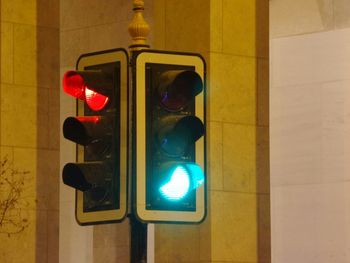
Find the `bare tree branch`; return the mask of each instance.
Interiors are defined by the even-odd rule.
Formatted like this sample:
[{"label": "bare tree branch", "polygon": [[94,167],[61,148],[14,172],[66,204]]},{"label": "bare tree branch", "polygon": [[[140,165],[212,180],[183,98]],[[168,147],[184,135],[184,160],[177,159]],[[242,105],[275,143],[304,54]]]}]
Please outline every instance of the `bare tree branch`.
[{"label": "bare tree branch", "polygon": [[25,189],[25,176],[30,172],[26,171],[20,171],[13,168],[13,163],[10,162],[6,155],[0,162],[0,234],[5,234],[9,236],[13,234],[18,234],[22,232],[27,228],[29,224],[28,219],[28,215],[25,215],[25,209],[29,207],[28,197],[23,197],[23,192]]}]

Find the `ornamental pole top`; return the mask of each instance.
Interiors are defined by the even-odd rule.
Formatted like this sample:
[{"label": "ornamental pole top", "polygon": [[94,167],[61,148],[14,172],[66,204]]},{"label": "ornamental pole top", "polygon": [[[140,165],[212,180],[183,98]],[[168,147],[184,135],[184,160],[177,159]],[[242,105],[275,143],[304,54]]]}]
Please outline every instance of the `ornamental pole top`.
[{"label": "ornamental pole top", "polygon": [[133,6],[134,16],[131,22],[128,27],[129,34],[131,35],[132,39],[132,43],[129,47],[130,52],[131,51],[135,51],[149,48],[149,46],[146,41],[148,35],[150,30],[150,28],[148,24],[145,20],[143,15],[144,9],[144,0],[133,0]]}]

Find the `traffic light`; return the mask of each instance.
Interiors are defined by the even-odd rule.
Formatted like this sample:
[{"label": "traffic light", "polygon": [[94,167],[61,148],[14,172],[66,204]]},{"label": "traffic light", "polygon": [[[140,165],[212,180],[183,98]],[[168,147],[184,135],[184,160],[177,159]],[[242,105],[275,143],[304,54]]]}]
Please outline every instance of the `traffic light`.
[{"label": "traffic light", "polygon": [[65,184],[76,189],[76,218],[79,224],[83,225],[119,221],[125,217],[127,210],[127,111],[128,55],[123,48],[81,55],[77,62],[76,70],[66,72],[63,78],[63,91],[77,99],[77,111],[76,116],[66,118],[63,124],[63,134],[65,138],[76,143],[76,162],[68,163],[63,167],[62,177]]},{"label": "traffic light", "polygon": [[134,59],[134,78],[133,82],[134,102],[134,156],[135,164],[133,174],[136,178],[133,183],[136,188],[134,199],[134,210],[140,221],[147,222],[198,223],[204,220],[206,213],[206,158],[205,149],[206,145],[205,104],[205,63],[203,58],[197,54],[181,53],[147,50],[136,53]]}]

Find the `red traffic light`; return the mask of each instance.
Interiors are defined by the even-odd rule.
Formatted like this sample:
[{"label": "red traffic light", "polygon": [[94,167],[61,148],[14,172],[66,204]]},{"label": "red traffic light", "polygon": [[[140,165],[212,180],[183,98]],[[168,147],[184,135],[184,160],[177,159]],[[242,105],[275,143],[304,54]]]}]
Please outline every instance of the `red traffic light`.
[{"label": "red traffic light", "polygon": [[[88,71],[84,72],[74,71],[69,71],[64,74],[63,80],[63,88],[66,93],[78,99],[85,100],[87,104],[92,110],[97,111],[103,109],[110,99],[104,94],[97,92],[96,89],[100,91],[101,87],[101,83],[105,82],[100,75],[103,73],[96,71]],[[100,80],[103,80],[103,82],[99,83]],[[108,85],[105,86],[108,87]]]}]

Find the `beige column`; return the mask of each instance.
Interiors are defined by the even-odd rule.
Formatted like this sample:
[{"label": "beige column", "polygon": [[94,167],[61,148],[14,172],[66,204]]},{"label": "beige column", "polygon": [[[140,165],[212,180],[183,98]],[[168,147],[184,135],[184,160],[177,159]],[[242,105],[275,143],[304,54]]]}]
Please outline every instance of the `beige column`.
[{"label": "beige column", "polygon": [[[0,211],[2,222],[0,229],[0,262],[24,263],[39,262],[58,262],[58,223],[59,141],[59,92],[58,88],[59,56],[59,0],[48,1],[51,2],[31,0],[26,1],[14,0],[1,0],[1,60],[0,145],[0,155],[1,161],[7,160],[6,167],[1,167],[0,192]],[[10,197],[14,197],[8,210],[4,210],[4,202]],[[10,179],[4,183],[4,178]]]},{"label": "beige column", "polygon": [[199,52],[206,58],[208,69],[207,81],[208,101],[208,125],[209,211],[206,221],[200,225],[156,225],[156,262],[203,262],[223,262],[227,263],[250,262],[270,262],[270,209],[269,168],[268,53],[268,0],[205,0],[201,1],[191,0],[154,0],[154,24],[152,29],[154,40],[150,47],[160,49]]}]

